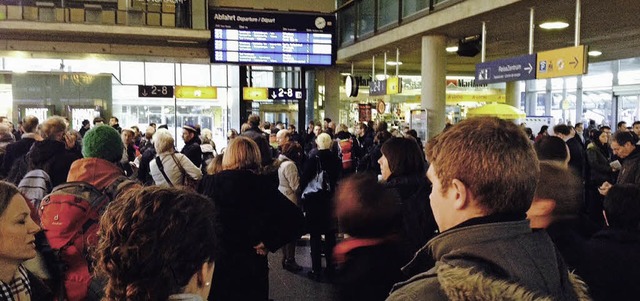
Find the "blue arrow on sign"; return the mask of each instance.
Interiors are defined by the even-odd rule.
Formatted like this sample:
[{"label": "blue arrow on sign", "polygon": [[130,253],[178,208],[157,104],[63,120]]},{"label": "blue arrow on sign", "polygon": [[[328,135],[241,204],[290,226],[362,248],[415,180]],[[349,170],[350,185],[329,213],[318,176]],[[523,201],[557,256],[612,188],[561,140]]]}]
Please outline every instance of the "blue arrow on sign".
[{"label": "blue arrow on sign", "polygon": [[491,83],[504,82],[536,79],[536,54],[532,54],[482,63],[476,65],[475,78],[477,84],[487,84]]}]

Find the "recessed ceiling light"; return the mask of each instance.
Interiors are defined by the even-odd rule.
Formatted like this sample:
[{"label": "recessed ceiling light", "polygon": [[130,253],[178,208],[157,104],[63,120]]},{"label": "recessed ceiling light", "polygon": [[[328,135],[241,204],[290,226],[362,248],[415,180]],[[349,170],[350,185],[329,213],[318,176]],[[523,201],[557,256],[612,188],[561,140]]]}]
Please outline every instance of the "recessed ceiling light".
[{"label": "recessed ceiling light", "polygon": [[596,57],[602,55],[602,52],[601,51],[593,50],[591,51],[589,51],[588,54],[589,56]]},{"label": "recessed ceiling light", "polygon": [[400,65],[404,64],[400,61],[401,62],[392,61],[388,61],[387,64],[388,65],[393,66]]},{"label": "recessed ceiling light", "polygon": [[458,46],[450,46],[452,47],[448,47],[447,46],[446,51],[451,53],[453,52],[457,52],[458,48]]},{"label": "recessed ceiling light", "polygon": [[545,22],[539,25],[540,28],[550,30],[559,29],[563,29],[568,27],[569,25],[568,23],[561,21],[556,21],[554,22]]},{"label": "recessed ceiling light", "polygon": [[342,76],[347,76],[351,75],[351,73],[341,73]]}]

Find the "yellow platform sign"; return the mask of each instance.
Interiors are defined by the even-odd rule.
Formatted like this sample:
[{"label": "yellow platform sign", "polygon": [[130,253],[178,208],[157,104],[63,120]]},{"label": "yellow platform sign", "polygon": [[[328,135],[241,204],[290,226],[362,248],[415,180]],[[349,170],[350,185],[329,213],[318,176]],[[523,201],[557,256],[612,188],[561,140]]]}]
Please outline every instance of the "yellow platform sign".
[{"label": "yellow platform sign", "polygon": [[183,98],[204,99],[217,99],[217,87],[209,87],[187,86],[176,86],[176,90],[175,92],[176,98]]},{"label": "yellow platform sign", "polygon": [[540,52],[537,53],[537,79],[542,79],[567,76],[581,75],[587,73],[587,68],[588,64],[587,59],[587,48],[583,45],[575,47],[570,47]]},{"label": "yellow platform sign", "polygon": [[389,95],[402,93],[402,83],[401,78],[397,77],[391,77],[387,79],[387,89],[386,94]]},{"label": "yellow platform sign", "polygon": [[269,99],[268,94],[268,88],[245,87],[244,87],[243,90],[243,99],[246,100],[267,100]]}]

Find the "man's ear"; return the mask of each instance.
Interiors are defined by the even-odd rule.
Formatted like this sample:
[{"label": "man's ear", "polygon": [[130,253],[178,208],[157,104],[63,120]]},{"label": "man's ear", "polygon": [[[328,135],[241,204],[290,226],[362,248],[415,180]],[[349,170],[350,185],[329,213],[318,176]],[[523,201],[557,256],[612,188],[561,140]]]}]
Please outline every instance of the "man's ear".
[{"label": "man's ear", "polygon": [[533,216],[550,216],[553,212],[556,206],[556,202],[552,199],[544,198],[534,198],[530,208],[527,212],[528,215]]},{"label": "man's ear", "polygon": [[469,194],[470,192],[464,183],[457,179],[453,179],[451,185],[449,188],[455,195],[454,206],[455,210],[460,210],[464,209],[468,206],[471,199]]}]

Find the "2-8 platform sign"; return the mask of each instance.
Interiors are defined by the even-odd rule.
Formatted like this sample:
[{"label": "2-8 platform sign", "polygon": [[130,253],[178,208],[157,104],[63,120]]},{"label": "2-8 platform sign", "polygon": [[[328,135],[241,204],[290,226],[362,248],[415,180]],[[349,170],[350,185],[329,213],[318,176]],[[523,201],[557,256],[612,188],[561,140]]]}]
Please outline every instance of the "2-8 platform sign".
[{"label": "2-8 platform sign", "polygon": [[174,96],[174,86],[156,85],[147,86],[145,85],[138,85],[138,97],[142,97],[163,98],[170,98]]}]

